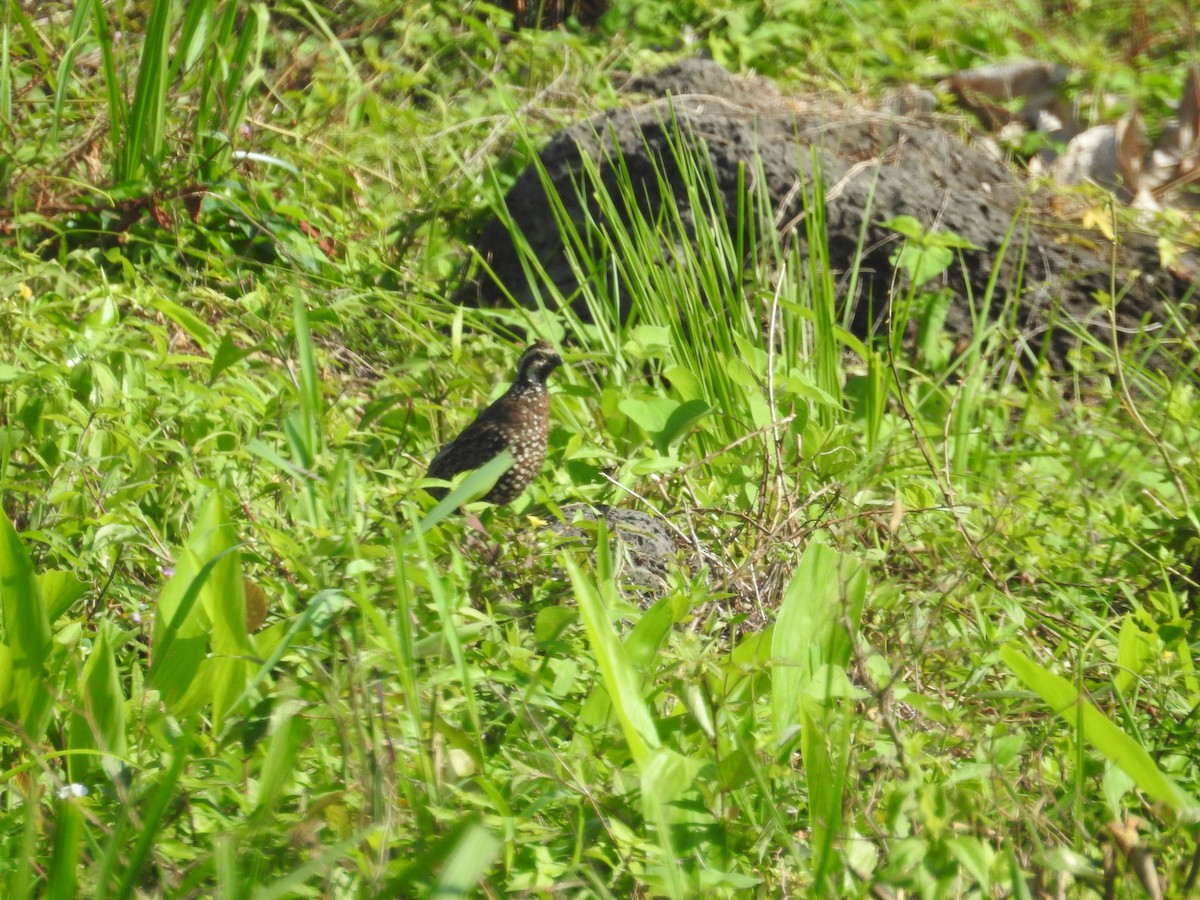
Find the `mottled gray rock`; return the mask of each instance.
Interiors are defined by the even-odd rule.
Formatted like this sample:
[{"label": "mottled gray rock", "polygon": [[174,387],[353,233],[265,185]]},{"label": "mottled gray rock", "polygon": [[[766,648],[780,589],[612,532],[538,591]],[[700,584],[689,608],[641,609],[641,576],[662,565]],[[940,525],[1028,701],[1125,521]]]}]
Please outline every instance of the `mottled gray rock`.
[{"label": "mottled gray rock", "polygon": [[577,503],[560,507],[565,522],[553,521],[546,528],[563,535],[591,541],[595,530],[579,526],[584,523],[595,523],[602,515],[609,530],[611,545],[614,552],[614,571],[619,582],[635,588],[659,592],[665,585],[669,562],[677,556],[677,548],[669,531],[660,519],[639,510],[613,507],[601,504],[592,505]]}]

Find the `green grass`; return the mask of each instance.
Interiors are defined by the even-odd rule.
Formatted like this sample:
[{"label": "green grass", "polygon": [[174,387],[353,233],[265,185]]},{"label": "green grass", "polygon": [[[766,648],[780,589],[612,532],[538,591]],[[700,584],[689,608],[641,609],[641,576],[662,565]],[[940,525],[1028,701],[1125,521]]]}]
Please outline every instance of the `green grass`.
[{"label": "green grass", "polygon": [[[567,311],[457,308],[447,301],[468,261],[462,245],[552,131],[616,100],[615,72],[649,70],[689,52],[683,33],[718,59],[812,89],[857,94],[1024,52],[1079,67],[1071,88],[1084,98],[1119,86],[1150,111],[1173,99],[1189,50],[1176,5],[1145,3],[1152,41],[1143,47],[1126,8],[1081,4],[1075,21],[1024,3],[1005,13],[979,3],[617,3],[596,31],[506,32],[503,12],[445,4],[241,5],[112,2],[0,13],[0,126],[19,139],[0,143],[0,882],[12,896],[613,896],[1046,896],[1104,897],[1107,852],[1115,896],[1144,896],[1138,865],[1150,860],[1171,897],[1194,891],[1200,765],[1195,562],[1200,551],[1200,403],[1194,379],[1093,345],[1068,375],[1016,368],[1002,321],[953,354],[939,315],[946,302],[991,302],[914,291],[897,299],[891,338],[864,346],[841,328],[838,287],[824,266],[820,201],[800,227],[814,252],[806,263],[746,209],[744,230],[701,215],[693,243],[682,242],[676,209],[613,233],[599,217],[563,238],[580,273],[591,325]],[[549,464],[512,508],[479,511],[487,539],[418,490],[427,461],[513,373],[519,335],[534,331],[563,345],[567,365],[554,377]],[[682,544],[658,596],[626,590],[604,527],[573,543],[537,526],[578,500],[662,512]],[[911,271],[955,265],[956,238],[898,223]],[[711,204],[711,172],[682,154],[693,208]],[[624,206],[628,184],[594,198],[601,212]],[[1112,837],[1140,819],[1138,849]]]}]

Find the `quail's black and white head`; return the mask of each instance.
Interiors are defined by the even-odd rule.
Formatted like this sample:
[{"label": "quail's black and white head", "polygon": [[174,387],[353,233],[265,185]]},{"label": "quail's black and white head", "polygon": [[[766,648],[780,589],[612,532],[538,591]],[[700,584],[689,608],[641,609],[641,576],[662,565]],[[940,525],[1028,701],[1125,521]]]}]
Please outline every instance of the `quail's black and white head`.
[{"label": "quail's black and white head", "polygon": [[[520,359],[516,378],[506,393],[481,412],[461,434],[441,450],[430,463],[426,477],[449,479],[461,472],[479,468],[507,448],[515,461],[482,499],[495,504],[505,504],[517,498],[541,470],[546,455],[550,400],[546,382],[551,373],[562,364],[562,359],[548,342],[539,339],[527,348]],[[444,488],[432,488],[428,491],[437,498],[445,495]]]}]

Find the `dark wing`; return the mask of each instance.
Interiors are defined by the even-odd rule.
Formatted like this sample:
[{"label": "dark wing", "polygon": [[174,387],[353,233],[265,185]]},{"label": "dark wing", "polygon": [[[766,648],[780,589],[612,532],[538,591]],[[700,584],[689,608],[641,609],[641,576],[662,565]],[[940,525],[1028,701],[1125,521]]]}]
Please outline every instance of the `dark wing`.
[{"label": "dark wing", "polygon": [[447,480],[461,472],[480,467],[509,446],[509,437],[504,423],[508,413],[505,402],[509,397],[502,397],[485,410],[456,438],[444,447],[434,458],[429,466],[425,476]]}]

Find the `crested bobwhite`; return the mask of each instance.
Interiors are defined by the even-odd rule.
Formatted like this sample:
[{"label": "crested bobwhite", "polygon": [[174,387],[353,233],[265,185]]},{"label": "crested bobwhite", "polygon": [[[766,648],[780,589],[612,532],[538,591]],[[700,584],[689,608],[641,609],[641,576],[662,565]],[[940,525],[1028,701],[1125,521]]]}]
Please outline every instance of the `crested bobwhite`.
[{"label": "crested bobwhite", "polygon": [[[527,347],[520,360],[516,378],[506,393],[481,412],[472,423],[438,453],[430,463],[425,477],[449,480],[458,473],[480,467],[507,448],[515,461],[481,500],[502,505],[516,499],[540,472],[546,454],[550,400],[546,385],[547,378],[562,362],[561,357],[547,341],[539,340]],[[428,488],[429,493],[438,498],[445,496],[446,488]]]}]

